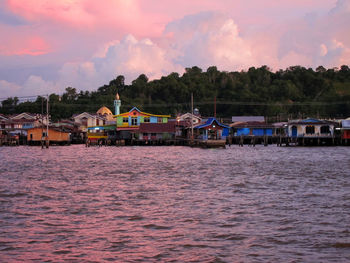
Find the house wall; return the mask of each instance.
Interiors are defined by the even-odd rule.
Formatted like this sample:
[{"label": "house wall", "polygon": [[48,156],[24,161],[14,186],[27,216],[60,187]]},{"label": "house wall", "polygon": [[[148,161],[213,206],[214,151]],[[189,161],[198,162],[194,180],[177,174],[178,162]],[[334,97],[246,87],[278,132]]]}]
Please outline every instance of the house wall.
[{"label": "house wall", "polygon": [[250,128],[238,128],[236,134],[237,136],[241,136],[250,135]]},{"label": "house wall", "polygon": [[123,126],[123,118],[121,117],[117,117],[116,120],[117,126],[119,127]]},{"label": "house wall", "polygon": [[[134,115],[133,112],[129,113],[129,115],[120,116],[116,117],[117,121],[117,126],[120,127],[126,127],[133,126],[135,125],[131,125],[131,118],[133,117],[137,117],[137,126],[138,126],[142,123],[144,123],[144,118],[146,117],[150,117],[150,123],[158,123],[158,117],[152,116],[144,116],[140,114],[136,111],[138,113]],[[168,118],[166,117],[161,117],[162,119],[162,123],[166,123],[168,122]],[[123,120],[123,118],[128,118],[128,123],[124,123]],[[92,126],[94,126],[93,124]]]},{"label": "house wall", "polygon": [[273,129],[271,128],[238,128],[236,134],[234,135],[239,136],[246,136],[250,135],[259,136],[263,136],[267,135],[268,136],[272,136],[273,134]]},{"label": "house wall", "polygon": [[[321,127],[324,126],[329,126],[330,134],[331,135],[333,135],[334,129],[334,125],[329,125],[325,124],[319,125],[299,125],[293,124],[295,125],[289,125],[288,128],[288,132],[289,136],[292,136],[292,127],[295,126],[297,127],[297,135],[298,137],[303,136],[325,136],[328,134],[321,134]],[[308,126],[314,126],[315,130],[316,131],[312,134],[307,134],[306,131],[306,127]]]},{"label": "house wall", "polygon": [[345,139],[350,139],[350,130],[344,130],[343,133],[342,138]]},{"label": "house wall", "polygon": [[201,129],[200,128],[199,134],[200,132],[200,139],[205,140],[211,139],[215,139],[215,137],[220,140],[220,139],[224,139],[227,137],[229,133],[229,129],[227,128],[223,128],[213,127],[212,125],[205,128]]},{"label": "house wall", "polygon": [[267,135],[268,136],[272,136],[273,132],[273,131],[272,127],[271,129],[267,128],[253,128],[252,134],[256,136],[263,136]]},{"label": "house wall", "polygon": [[152,133],[147,133],[147,136],[143,134],[145,133],[139,133],[138,135],[138,139],[141,140],[162,140],[171,139],[174,135],[170,133],[166,133],[168,132],[164,133],[156,133],[155,136],[152,136]]},{"label": "house wall", "polygon": [[191,118],[191,114],[190,113],[186,113],[186,114],[179,116],[179,119],[182,121],[188,121],[190,123],[192,118],[193,121],[193,124],[199,124],[201,122],[201,118],[198,118],[200,117],[193,115]]},{"label": "house wall", "polygon": [[[52,141],[59,141],[57,142],[64,141],[69,141],[70,139],[69,133],[61,132],[55,130],[49,129],[49,140]],[[27,133],[27,140],[30,141],[41,141],[42,137],[42,133],[43,131],[46,132],[46,129],[42,130],[41,128],[35,128],[33,129],[29,129]],[[31,137],[32,134],[32,139]]]},{"label": "house wall", "polygon": [[22,128],[27,129],[34,128],[34,123],[23,123]]}]

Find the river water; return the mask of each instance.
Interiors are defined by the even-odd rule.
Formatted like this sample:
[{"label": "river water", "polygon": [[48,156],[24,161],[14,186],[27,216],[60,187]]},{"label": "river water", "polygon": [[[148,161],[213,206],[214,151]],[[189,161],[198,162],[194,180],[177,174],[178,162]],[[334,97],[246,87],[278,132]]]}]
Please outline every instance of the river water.
[{"label": "river water", "polygon": [[0,262],[350,262],[350,147],[248,147],[232,146],[226,149],[202,149],[186,147],[93,147],[87,148],[82,145],[44,149],[24,146],[0,148]]}]

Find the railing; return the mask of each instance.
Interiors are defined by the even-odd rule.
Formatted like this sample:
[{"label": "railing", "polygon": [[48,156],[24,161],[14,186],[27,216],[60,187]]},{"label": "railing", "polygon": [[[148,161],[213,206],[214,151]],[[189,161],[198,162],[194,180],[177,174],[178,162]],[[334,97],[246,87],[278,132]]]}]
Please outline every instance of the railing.
[{"label": "railing", "polygon": [[90,136],[107,136],[107,134],[102,132],[97,132],[91,133],[93,132],[88,132],[87,135]]},{"label": "railing", "polygon": [[297,137],[306,137],[304,138],[313,137],[333,137],[333,134],[329,133],[314,133],[312,134],[298,134]]}]

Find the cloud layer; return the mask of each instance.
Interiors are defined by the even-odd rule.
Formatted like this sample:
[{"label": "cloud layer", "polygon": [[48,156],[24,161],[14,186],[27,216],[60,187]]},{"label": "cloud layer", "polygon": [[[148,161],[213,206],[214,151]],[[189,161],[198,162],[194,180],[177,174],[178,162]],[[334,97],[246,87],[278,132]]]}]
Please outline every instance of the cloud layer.
[{"label": "cloud layer", "polygon": [[[61,94],[68,85],[81,90],[94,90],[119,75],[124,75],[128,83],[144,72],[151,80],[173,72],[183,73],[185,67],[198,66],[205,69],[215,64],[220,70],[230,71],[247,69],[252,66],[267,65],[275,70],[294,65],[300,65],[314,68],[320,65],[327,67],[337,67],[343,64],[350,64],[350,31],[348,27],[350,20],[350,0],[327,1],[323,0],[317,1],[309,0],[288,2],[262,1],[222,1],[194,0],[189,3],[182,0],[176,1],[165,0],[161,1],[121,0],[104,0],[102,4],[92,0],[63,0],[59,1],[29,0],[24,2],[19,0],[0,1],[3,7],[0,13],[0,58],[3,62],[0,66],[0,97],[43,94],[54,92]],[[21,75],[14,81],[16,73]]]}]

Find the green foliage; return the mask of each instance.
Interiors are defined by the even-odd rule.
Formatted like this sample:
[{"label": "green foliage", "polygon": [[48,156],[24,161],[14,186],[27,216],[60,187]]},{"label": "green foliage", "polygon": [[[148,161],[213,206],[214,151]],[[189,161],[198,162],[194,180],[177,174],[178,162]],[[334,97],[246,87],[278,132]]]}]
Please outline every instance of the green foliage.
[{"label": "green foliage", "polygon": [[[185,73],[181,76],[177,73],[172,73],[159,79],[150,81],[146,75],[142,74],[129,85],[125,85],[125,79],[121,74],[107,84],[100,87],[95,91],[83,91],[77,92],[76,88],[67,87],[63,95],[51,94],[49,98],[50,102],[50,112],[53,119],[70,118],[74,113],[89,112],[96,112],[102,105],[112,109],[116,93],[119,92],[122,102],[121,112],[127,111],[136,106],[144,111],[159,114],[172,114],[183,113],[191,110],[190,97],[193,92],[195,107],[199,108],[200,112],[203,116],[214,116],[214,99],[216,98],[216,109],[218,117],[229,117],[233,115],[297,116],[350,117],[350,70],[348,66],[344,65],[339,68],[326,69],[322,66],[317,67],[316,70],[299,66],[290,67],[273,73],[266,65],[259,68],[251,67],[248,71],[234,72],[219,71],[216,66],[211,66],[205,71],[198,67],[186,68]],[[0,112],[7,114],[26,112],[42,112],[42,105],[47,101],[39,96],[35,102],[20,102],[18,98],[9,98],[3,101]]]}]

